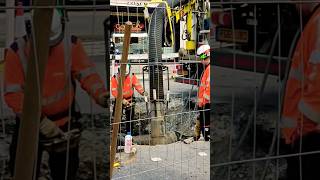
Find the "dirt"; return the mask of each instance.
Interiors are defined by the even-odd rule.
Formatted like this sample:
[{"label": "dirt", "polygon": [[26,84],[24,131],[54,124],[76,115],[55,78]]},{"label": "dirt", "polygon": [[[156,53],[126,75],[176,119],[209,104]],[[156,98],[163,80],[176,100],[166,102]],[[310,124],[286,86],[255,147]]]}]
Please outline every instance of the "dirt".
[{"label": "dirt", "polygon": [[[91,115],[84,115],[80,121],[82,122],[84,129],[81,136],[79,153],[80,159],[79,170],[77,175],[77,179],[82,180],[90,180],[94,179],[95,174],[98,179],[106,179],[106,175],[107,157],[106,153],[107,143],[105,127],[106,126],[105,115],[99,115],[93,116],[93,121],[91,121]],[[8,163],[8,148],[11,141],[10,139],[13,131],[14,120],[6,120],[7,137],[0,139],[1,147],[7,147],[0,149],[0,160],[2,156],[2,162],[4,162],[0,164],[0,177],[4,177],[4,180],[9,180]],[[50,180],[49,170],[48,163],[48,154],[44,152],[43,156],[43,160],[41,166],[41,180]]]},{"label": "dirt", "polygon": [[[193,136],[193,129],[197,115],[197,112],[191,112],[196,110],[194,108],[194,103],[191,102],[189,107],[188,98],[174,98],[168,103],[168,107],[165,111],[170,113],[165,114],[165,128],[167,132],[177,132],[181,138],[185,138]],[[146,104],[142,99],[137,99],[137,103],[135,105],[135,119],[139,119],[140,121],[133,123],[133,133],[138,135],[142,135],[149,134],[151,129],[150,124],[150,120],[148,120],[148,116],[149,118],[151,117],[147,115]]]},{"label": "dirt", "polygon": [[[253,139],[254,137],[253,124],[248,132],[242,145],[239,149],[235,149],[238,144],[243,131],[247,124],[252,110],[252,106],[236,105],[234,107],[233,117],[232,114],[232,108],[231,104],[220,103],[222,104],[214,104],[213,111],[213,123],[216,132],[215,136],[220,136],[218,141],[213,143],[211,146],[212,150],[211,155],[214,164],[220,166],[212,168],[211,172],[214,172],[211,179],[228,179],[229,174],[231,180],[259,179],[261,178],[262,174],[266,169],[265,179],[274,179],[278,170],[278,179],[285,178],[286,163],[284,159],[275,160],[271,160],[266,168],[266,161],[262,161],[233,164],[234,165],[222,165],[220,164],[230,162],[230,152],[236,152],[231,161],[238,161],[254,159],[254,158],[267,157],[271,141],[275,126],[274,120],[277,120],[277,111],[272,107],[262,107],[257,111],[256,122],[256,136],[255,134],[256,144],[255,153],[253,153]],[[232,137],[231,151],[230,149],[230,137]],[[224,134],[220,132],[225,132]]]}]

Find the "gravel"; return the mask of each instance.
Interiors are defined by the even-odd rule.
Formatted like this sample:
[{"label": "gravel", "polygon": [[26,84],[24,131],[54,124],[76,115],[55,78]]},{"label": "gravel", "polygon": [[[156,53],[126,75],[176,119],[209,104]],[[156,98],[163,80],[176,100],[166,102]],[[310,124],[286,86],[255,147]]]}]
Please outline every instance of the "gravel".
[{"label": "gravel", "polygon": [[[106,151],[107,145],[107,141],[105,129],[106,123],[105,119],[105,115],[97,115],[93,117],[93,121],[91,121],[90,115],[84,115],[80,121],[82,122],[84,129],[81,136],[79,153],[80,157],[80,165],[77,177],[77,179],[82,180],[90,180],[94,179],[94,173],[96,173],[97,179],[106,179],[106,170],[107,158]],[[3,180],[9,180],[8,163],[8,148],[10,144],[13,131],[14,120],[6,120],[7,137],[0,139],[0,157],[5,157],[5,158],[0,165],[0,176],[5,178]],[[48,155],[45,151],[43,154],[43,160],[41,166],[41,180],[50,180],[49,170],[48,163]],[[92,126],[92,122],[94,122],[94,126]]]},{"label": "gravel", "polygon": [[[239,149],[235,150],[244,129],[247,124],[252,108],[253,107],[236,105],[234,107],[234,119],[232,122],[232,107],[230,103],[213,104],[213,124],[217,132],[223,131],[227,134],[217,133],[217,136],[221,136],[219,141],[212,143],[211,148],[213,149],[211,152],[211,156],[215,165],[222,163],[230,162],[229,155],[230,147],[230,137],[232,137],[232,149],[230,150],[237,152],[234,160],[232,161],[253,159],[253,136],[254,138],[253,128],[250,128],[243,144]],[[263,107],[258,111],[256,119],[255,117],[257,126],[256,137],[256,150],[255,157],[266,157],[268,152],[275,125],[273,120],[277,119],[277,112],[270,107]],[[228,179],[228,174],[230,174],[230,180],[260,179],[263,171],[265,170],[265,165],[266,161],[259,161],[254,163],[243,163],[226,166],[222,165],[212,169],[213,172],[211,177],[215,179]],[[285,176],[286,163],[284,159],[279,159],[278,166],[276,160],[271,160],[266,173],[265,179],[274,179],[278,168],[279,172],[279,179],[286,177]]]}]

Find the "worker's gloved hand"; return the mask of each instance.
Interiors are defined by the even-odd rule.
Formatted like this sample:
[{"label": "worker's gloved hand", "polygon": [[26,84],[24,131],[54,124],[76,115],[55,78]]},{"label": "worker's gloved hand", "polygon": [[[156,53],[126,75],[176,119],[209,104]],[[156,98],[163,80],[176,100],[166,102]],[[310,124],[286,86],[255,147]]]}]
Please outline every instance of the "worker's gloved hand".
[{"label": "worker's gloved hand", "polygon": [[63,136],[64,133],[63,132],[55,123],[47,118],[43,118],[40,123],[40,133],[46,138],[51,138],[59,136]]},{"label": "worker's gloved hand", "polygon": [[143,93],[143,96],[147,97],[148,95],[148,94],[145,90]]},{"label": "worker's gloved hand", "polygon": [[105,108],[107,108],[108,104],[108,96],[107,92],[103,93],[99,96],[97,103],[98,104],[102,107]]}]

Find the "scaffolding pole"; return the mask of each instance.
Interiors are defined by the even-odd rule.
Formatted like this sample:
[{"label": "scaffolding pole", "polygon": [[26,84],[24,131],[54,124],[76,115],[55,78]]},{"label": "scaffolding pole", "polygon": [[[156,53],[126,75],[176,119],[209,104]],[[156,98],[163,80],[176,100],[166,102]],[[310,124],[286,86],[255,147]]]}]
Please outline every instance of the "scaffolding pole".
[{"label": "scaffolding pole", "polygon": [[132,24],[131,22],[127,22],[125,26],[124,37],[123,50],[120,65],[121,63],[120,72],[120,77],[118,80],[118,94],[116,99],[116,103],[114,120],[112,132],[111,146],[110,169],[110,176],[112,179],[113,166],[116,152],[117,138],[119,129],[119,125],[121,121],[122,107],[123,91],[122,91],[124,79],[125,79],[126,65],[128,61],[128,56],[130,43],[131,33]]},{"label": "scaffolding pole", "polygon": [[[32,26],[33,30],[30,56],[28,62],[27,72],[24,93],[24,97],[22,115],[22,119],[20,122],[19,134],[15,164],[14,179],[17,180],[30,180],[35,179],[37,168],[36,163],[37,165],[39,125],[41,113],[41,103],[42,87],[46,63],[48,58],[49,48],[49,40],[50,28],[53,11],[51,8],[44,8],[42,9],[35,9],[34,13]],[[34,6],[55,6],[55,0],[34,0]]]}]

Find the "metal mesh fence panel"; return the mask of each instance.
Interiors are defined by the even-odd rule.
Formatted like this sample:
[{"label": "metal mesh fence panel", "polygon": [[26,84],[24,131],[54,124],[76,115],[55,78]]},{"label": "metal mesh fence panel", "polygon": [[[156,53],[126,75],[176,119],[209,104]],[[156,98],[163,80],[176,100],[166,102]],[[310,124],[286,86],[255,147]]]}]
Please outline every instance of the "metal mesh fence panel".
[{"label": "metal mesh fence panel", "polygon": [[[0,116],[1,120],[0,157],[1,161],[0,170],[0,179],[11,179],[9,164],[10,155],[9,155],[11,140],[13,135],[16,131],[16,115],[8,105],[5,98],[8,92],[4,84],[5,79],[4,75],[5,69],[3,60],[9,61],[2,52],[3,49],[7,54],[8,49],[12,48],[12,44],[20,37],[25,36],[28,42],[32,41],[34,36],[30,22],[32,23],[32,12],[36,9],[58,9],[64,12],[64,18],[65,22],[64,32],[67,37],[71,39],[71,34],[81,42],[85,53],[90,62],[96,66],[95,71],[102,80],[105,87],[106,71],[106,60],[104,37],[104,20],[108,18],[107,10],[110,4],[105,1],[95,0],[82,1],[74,0],[65,0],[57,1],[57,6],[33,6],[31,0],[21,1],[9,0],[0,5],[0,22],[2,25],[0,29],[0,44],[1,54],[0,58],[1,64],[1,97]],[[65,159],[60,159],[60,167],[73,168],[74,162],[78,167],[73,178],[78,179],[107,179],[107,168],[108,160],[107,149],[106,129],[108,125],[106,110],[97,105],[96,101],[92,100],[90,93],[81,88],[81,82],[70,85],[76,88],[75,101],[75,110],[82,115],[76,118],[72,112],[68,112],[66,118],[77,119],[77,122],[72,121],[67,129],[66,133],[72,132],[73,128],[72,126],[78,123],[82,123],[82,130],[79,145],[79,152],[72,151],[70,145],[70,140],[67,136],[67,150]],[[53,157],[45,150],[42,155],[37,158],[43,161],[39,161],[40,173],[35,178],[52,179],[53,169],[50,168]],[[76,155],[79,154],[79,164],[76,164],[76,160],[70,162],[68,157]],[[65,47],[62,50],[67,54],[70,49]],[[64,178],[59,179],[67,179],[67,172]],[[55,66],[51,64],[49,69]],[[63,54],[61,57],[67,58]],[[54,161],[58,161],[57,156]],[[52,84],[51,88],[56,86]],[[61,164],[62,161],[66,162]]]},{"label": "metal mesh fence panel", "polygon": [[[174,27],[170,31],[168,20],[167,7],[161,3],[134,2],[126,4],[121,1],[111,1],[111,10],[113,15],[110,20],[114,22],[111,38],[114,43],[114,56],[111,56],[110,76],[117,77],[118,68],[121,64],[120,59],[122,51],[123,33],[120,26],[131,20],[136,31],[131,31],[131,43],[129,51],[130,77],[134,76],[139,80],[144,92],[148,92],[148,96],[141,95],[135,89],[133,105],[123,109],[118,139],[116,158],[113,179],[210,179],[209,160],[209,141],[193,141],[194,126],[198,117],[201,112],[210,112],[209,108],[201,110],[197,107],[197,96],[201,77],[204,71],[204,67],[196,58],[195,50],[191,51],[182,50],[185,42],[187,26],[183,24],[188,19],[184,16],[178,21],[172,20]],[[204,30],[203,25],[204,14],[209,12],[199,8],[191,9],[190,13],[199,18],[198,23],[194,18],[192,26],[200,25],[200,30]],[[129,130],[133,138],[133,153],[124,153],[125,143],[125,136]],[[176,4],[169,10],[173,11],[183,9],[190,1],[182,1],[168,1],[168,6]],[[201,44],[207,35],[195,31],[190,34],[197,45]],[[172,41],[169,37],[174,34],[174,46],[169,46]],[[126,115],[126,113],[134,113],[134,116]],[[110,107],[110,111],[115,111],[114,107]],[[111,101],[115,100],[113,96]]]},{"label": "metal mesh fence panel", "polygon": [[[312,49],[312,45],[305,39],[320,39],[316,34],[308,36],[302,32],[307,31],[310,26],[315,26],[319,23],[312,23],[312,19],[317,19],[317,9],[320,2],[314,1],[217,1],[211,3],[211,17],[214,33],[211,37],[210,42],[214,54],[212,64],[213,89],[212,94],[214,101],[211,113],[212,120],[211,125],[214,129],[213,140],[211,144],[211,179],[308,179],[308,172],[305,168],[306,158],[311,157],[317,158],[318,150],[314,142],[309,144],[306,140],[310,132],[316,132],[315,127],[306,127],[308,113],[301,111],[298,104],[291,100],[296,99],[304,99],[307,84],[313,82],[305,81],[308,70],[304,69],[298,74],[304,77],[292,83],[294,69],[296,64],[311,67],[315,64],[308,64],[307,57],[312,56],[312,50],[308,51],[301,49],[308,47]],[[285,121],[289,106],[297,111],[297,125],[288,126]],[[288,133],[288,129],[298,134],[289,134],[294,140],[290,143],[286,142],[284,138]],[[293,87],[300,89],[292,95]]]}]

